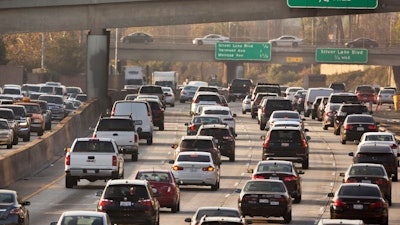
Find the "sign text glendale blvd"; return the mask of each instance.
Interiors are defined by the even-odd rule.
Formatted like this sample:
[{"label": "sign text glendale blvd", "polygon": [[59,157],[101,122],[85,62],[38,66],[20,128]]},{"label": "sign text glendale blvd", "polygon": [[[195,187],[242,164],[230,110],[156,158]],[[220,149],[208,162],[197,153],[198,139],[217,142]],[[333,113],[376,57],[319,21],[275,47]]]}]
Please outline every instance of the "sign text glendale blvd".
[{"label": "sign text glendale blvd", "polygon": [[327,63],[367,63],[368,61],[368,50],[366,49],[359,49],[337,48],[317,48],[316,51],[316,62]]},{"label": "sign text glendale blvd", "polygon": [[267,61],[271,61],[271,48],[270,43],[236,42],[217,42],[215,50],[215,60],[250,60]]},{"label": "sign text glendale blvd", "polygon": [[355,9],[373,9],[377,8],[378,4],[378,0],[287,0],[287,5],[291,8],[334,8]]}]

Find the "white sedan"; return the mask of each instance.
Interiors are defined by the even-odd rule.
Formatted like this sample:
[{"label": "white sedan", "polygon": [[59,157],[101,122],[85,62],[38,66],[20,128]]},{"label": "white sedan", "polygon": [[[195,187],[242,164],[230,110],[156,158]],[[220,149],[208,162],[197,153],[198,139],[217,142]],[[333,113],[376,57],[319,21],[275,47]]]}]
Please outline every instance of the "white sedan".
[{"label": "white sedan", "polygon": [[301,44],[303,43],[303,39],[300,38],[296,36],[288,35],[283,35],[283,36],[273,39],[269,40],[269,44],[270,42],[273,47],[283,46],[281,47],[297,47]]},{"label": "white sedan", "polygon": [[360,141],[359,145],[370,143],[375,144],[387,144],[392,148],[393,152],[396,155],[396,157],[399,152],[399,144],[395,137],[393,133],[387,132],[365,132],[360,139]]},{"label": "white sedan", "polygon": [[193,39],[193,44],[195,45],[212,44],[216,44],[218,42],[228,42],[230,38],[222,35],[216,34],[210,34],[201,38],[197,38]]},{"label": "white sedan", "polygon": [[82,224],[103,225],[111,225],[111,223],[108,214],[103,212],[89,211],[65,211],[60,217],[58,221],[59,222],[52,222],[49,224],[53,225],[57,225],[76,224]]},{"label": "white sedan", "polygon": [[171,105],[169,106],[174,107],[175,103],[175,96],[174,92],[171,87],[162,87],[162,89],[166,97],[166,104]]}]

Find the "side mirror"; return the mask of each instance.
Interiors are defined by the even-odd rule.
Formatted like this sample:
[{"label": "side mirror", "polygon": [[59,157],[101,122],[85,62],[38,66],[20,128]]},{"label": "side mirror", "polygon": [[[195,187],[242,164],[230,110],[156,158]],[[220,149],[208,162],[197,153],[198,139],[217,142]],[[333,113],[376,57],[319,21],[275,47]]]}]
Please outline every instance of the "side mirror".
[{"label": "side mirror", "polygon": [[305,128],[307,129],[304,129],[304,132],[309,132],[309,129]]},{"label": "side mirror", "polygon": [[354,153],[353,152],[349,152],[351,153],[348,153],[348,155],[354,157]]},{"label": "side mirror", "polygon": [[174,160],[169,160],[168,163],[170,164],[174,164]]},{"label": "side mirror", "polygon": [[340,175],[338,176],[344,177],[345,175],[346,174],[342,172],[338,174]]},{"label": "side mirror", "polygon": [[308,141],[312,139],[311,138],[310,136],[306,136],[306,140]]},{"label": "side mirror", "polygon": [[240,193],[241,191],[241,189],[235,189],[234,193],[235,192],[236,193]]},{"label": "side mirror", "polygon": [[178,146],[178,144],[173,144],[171,147],[171,148],[176,149]]},{"label": "side mirror", "polygon": [[255,171],[253,169],[249,169],[248,168],[247,173],[253,173]]},{"label": "side mirror", "polygon": [[326,196],[330,197],[334,197],[334,193],[328,193],[328,195]]},{"label": "side mirror", "polygon": [[266,138],[266,136],[265,135],[261,135],[260,138],[261,140],[265,140]]},{"label": "side mirror", "polygon": [[305,172],[301,170],[296,173],[300,174],[305,174]]},{"label": "side mirror", "polygon": [[101,191],[97,191],[96,194],[97,197],[101,197],[102,193],[103,195],[103,190],[99,190]]},{"label": "side mirror", "polygon": [[64,149],[65,154],[66,153],[70,152],[71,148],[69,147],[65,148]]},{"label": "side mirror", "polygon": [[237,114],[234,114],[231,116],[236,117],[237,117]]}]

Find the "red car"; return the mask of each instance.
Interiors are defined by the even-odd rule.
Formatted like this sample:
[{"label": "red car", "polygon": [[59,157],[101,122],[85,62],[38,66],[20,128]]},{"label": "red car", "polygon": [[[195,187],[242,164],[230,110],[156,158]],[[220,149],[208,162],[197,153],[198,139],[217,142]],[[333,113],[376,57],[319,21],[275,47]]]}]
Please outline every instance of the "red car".
[{"label": "red car", "polygon": [[153,188],[157,189],[157,193],[156,198],[159,202],[161,208],[162,207],[171,208],[171,212],[175,213],[180,210],[180,190],[178,185],[175,181],[173,174],[168,170],[157,170],[149,169],[147,170],[138,170],[136,174],[135,179],[143,180],[147,180]]},{"label": "red car", "polygon": [[370,102],[374,102],[375,98],[375,91],[372,85],[360,85],[356,87],[355,92],[359,101],[359,102],[363,103]]}]

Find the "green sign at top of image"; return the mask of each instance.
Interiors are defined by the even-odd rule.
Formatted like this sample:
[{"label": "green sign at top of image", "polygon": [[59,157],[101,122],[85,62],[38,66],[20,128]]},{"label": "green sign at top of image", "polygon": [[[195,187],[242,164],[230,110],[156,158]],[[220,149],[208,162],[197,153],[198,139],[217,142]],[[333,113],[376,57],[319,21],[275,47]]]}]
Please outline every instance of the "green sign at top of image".
[{"label": "green sign at top of image", "polygon": [[356,9],[373,9],[377,8],[378,2],[378,0],[287,0],[287,5],[291,8],[335,8]]}]

